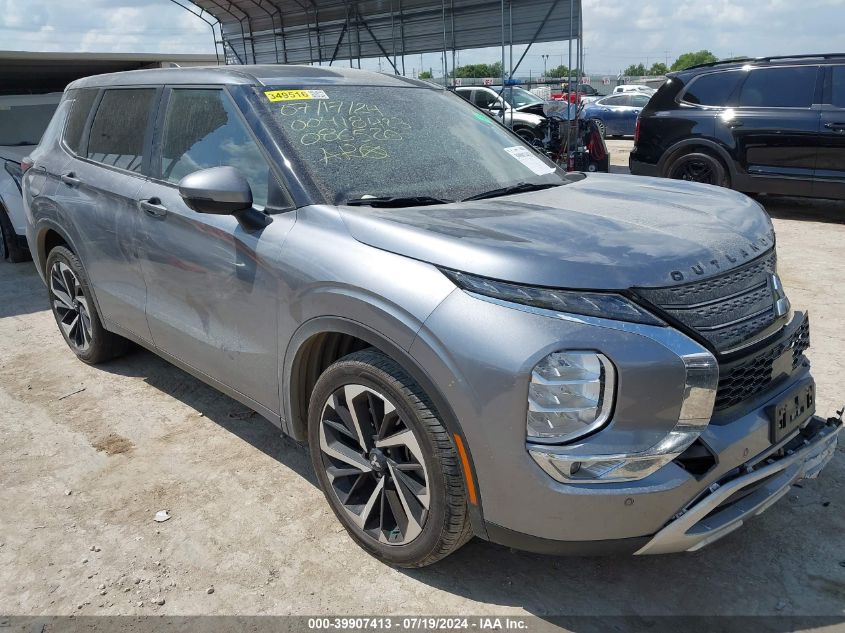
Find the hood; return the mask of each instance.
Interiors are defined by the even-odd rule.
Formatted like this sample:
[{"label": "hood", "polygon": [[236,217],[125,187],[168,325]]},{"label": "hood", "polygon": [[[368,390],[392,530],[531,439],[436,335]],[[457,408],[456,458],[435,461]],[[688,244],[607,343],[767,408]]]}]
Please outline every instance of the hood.
[{"label": "hood", "polygon": [[12,146],[4,146],[0,145],[0,159],[13,161],[17,163],[21,163],[22,159],[28,156],[38,145]]},{"label": "hood", "polygon": [[537,116],[544,117],[544,103],[540,102],[541,103],[535,103],[515,108],[516,111],[528,114],[532,114]]},{"label": "hood", "polygon": [[480,201],[400,209],[341,207],[340,212],[352,236],[362,243],[448,268],[495,279],[536,286],[584,289],[619,289],[666,286],[716,275],[746,262],[773,247],[774,237],[771,221],[761,206],[746,196],[726,189],[671,180],[620,175],[590,174],[571,184],[540,191]]}]

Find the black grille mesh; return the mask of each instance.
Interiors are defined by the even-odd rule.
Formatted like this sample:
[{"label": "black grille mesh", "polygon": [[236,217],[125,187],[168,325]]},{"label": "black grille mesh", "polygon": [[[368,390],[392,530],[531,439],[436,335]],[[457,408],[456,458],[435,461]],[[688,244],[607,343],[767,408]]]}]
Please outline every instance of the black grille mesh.
[{"label": "black grille mesh", "polygon": [[804,353],[810,344],[809,321],[806,317],[802,324],[789,335],[776,343],[754,354],[731,363],[720,365],[720,374],[715,405],[716,410],[724,409],[735,405],[765,390],[775,378],[772,374],[775,361],[783,354],[791,350],[793,371],[801,364]]},{"label": "black grille mesh", "polygon": [[771,285],[771,275],[776,269],[776,258],[773,251],[730,272],[704,280],[663,288],[636,288],[638,294],[682,323],[697,331],[720,351],[725,351],[747,340],[772,325],[777,319],[774,308],[774,296]]}]

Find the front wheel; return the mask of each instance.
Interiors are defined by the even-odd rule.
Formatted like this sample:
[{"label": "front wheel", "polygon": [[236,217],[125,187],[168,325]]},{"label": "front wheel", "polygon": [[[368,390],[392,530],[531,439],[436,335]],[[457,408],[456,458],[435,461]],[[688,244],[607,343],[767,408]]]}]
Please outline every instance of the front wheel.
[{"label": "front wheel", "polygon": [[730,186],[727,171],[721,161],[708,154],[697,152],[681,155],[672,162],[667,170],[668,178],[726,187]]},{"label": "front wheel", "polygon": [[602,138],[606,138],[607,132],[606,124],[600,119],[593,119],[593,121],[598,128],[600,134]]},{"label": "front wheel", "polygon": [[402,567],[421,567],[432,564],[458,549],[471,537],[464,484],[455,447],[427,396],[415,381],[394,361],[380,352],[370,349],[351,354],[334,363],[319,378],[310,399],[308,432],[311,457],[321,487],[333,511],[353,539],[367,551],[384,562]]}]

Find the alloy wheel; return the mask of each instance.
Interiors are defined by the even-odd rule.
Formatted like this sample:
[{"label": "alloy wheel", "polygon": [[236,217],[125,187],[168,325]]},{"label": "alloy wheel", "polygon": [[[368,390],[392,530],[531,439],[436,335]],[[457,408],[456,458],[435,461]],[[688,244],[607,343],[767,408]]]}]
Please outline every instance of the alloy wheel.
[{"label": "alloy wheel", "polygon": [[406,545],[415,539],[423,530],[429,512],[430,500],[428,474],[422,449],[411,428],[393,404],[382,394],[364,385],[348,384],[334,391],[323,406],[320,422],[319,435],[322,463],[333,493],[351,521],[365,534],[381,543],[389,545]]},{"label": "alloy wheel", "polygon": [[594,120],[599,130],[600,134],[602,138],[606,138],[607,130],[605,123],[600,119],[596,119]]},{"label": "alloy wheel", "polygon": [[55,313],[60,327],[69,342],[80,351],[86,351],[92,342],[93,333],[90,307],[83,291],[81,283],[72,269],[62,261],[56,261],[51,268],[50,272],[49,285],[52,298],[52,306]]},{"label": "alloy wheel", "polygon": [[683,161],[673,169],[672,178],[692,182],[708,184],[717,184],[715,181],[716,177],[712,166],[703,161],[691,159],[683,160]]}]

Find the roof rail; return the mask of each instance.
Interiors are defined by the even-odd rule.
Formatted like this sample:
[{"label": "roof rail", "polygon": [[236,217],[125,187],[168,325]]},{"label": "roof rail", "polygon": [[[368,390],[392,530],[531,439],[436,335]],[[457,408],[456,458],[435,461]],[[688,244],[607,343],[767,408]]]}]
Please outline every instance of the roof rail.
[{"label": "roof rail", "polygon": [[753,58],[749,57],[738,57],[715,61],[696,65],[683,69],[684,71],[693,69],[717,66],[719,65],[746,62],[763,62],[793,60],[800,60],[819,59],[824,60],[837,59],[841,59],[845,60],[845,53],[827,53],[823,54],[785,55],[778,56],[758,57]]}]

